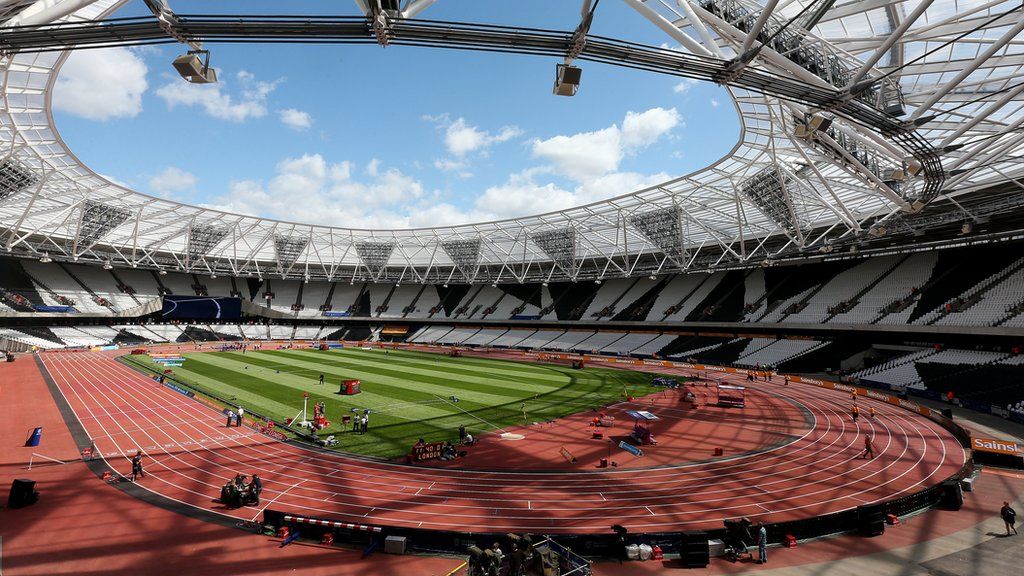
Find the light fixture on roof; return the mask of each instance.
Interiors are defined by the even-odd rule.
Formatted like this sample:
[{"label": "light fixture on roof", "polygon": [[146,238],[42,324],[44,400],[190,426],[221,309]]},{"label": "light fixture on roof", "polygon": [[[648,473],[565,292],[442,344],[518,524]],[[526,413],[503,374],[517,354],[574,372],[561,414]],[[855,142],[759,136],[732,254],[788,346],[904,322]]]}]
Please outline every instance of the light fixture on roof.
[{"label": "light fixture on roof", "polygon": [[210,278],[212,279],[216,279],[217,277],[217,275],[215,274],[211,274]]},{"label": "light fixture on roof", "polygon": [[103,269],[108,270],[114,269],[113,268],[112,263],[108,261],[104,263],[103,268]]},{"label": "light fixture on roof", "polygon": [[450,286],[447,284],[443,284],[443,288],[447,288]]},{"label": "light fixture on roof", "polygon": [[209,50],[190,50],[189,52],[176,58],[172,64],[182,78],[191,83],[196,84],[211,84],[217,82],[216,70],[209,66],[210,54]]},{"label": "light fixture on roof", "polygon": [[163,269],[162,269],[158,271],[159,276],[160,275],[163,276],[167,274],[167,271]]},{"label": "light fixture on roof", "polygon": [[52,262],[52,259],[47,255],[49,254],[44,253],[39,259],[41,263],[48,263]]},{"label": "light fixture on roof", "polygon": [[595,282],[594,283],[599,285],[602,284],[602,280],[601,279],[597,279],[593,281]]},{"label": "light fixture on roof", "polygon": [[657,280],[657,276],[656,275],[652,275],[648,277],[650,278],[648,279],[653,280]]},{"label": "light fixture on roof", "polygon": [[565,64],[557,64],[553,93],[560,96],[573,96],[578,92],[582,72],[581,68]]}]

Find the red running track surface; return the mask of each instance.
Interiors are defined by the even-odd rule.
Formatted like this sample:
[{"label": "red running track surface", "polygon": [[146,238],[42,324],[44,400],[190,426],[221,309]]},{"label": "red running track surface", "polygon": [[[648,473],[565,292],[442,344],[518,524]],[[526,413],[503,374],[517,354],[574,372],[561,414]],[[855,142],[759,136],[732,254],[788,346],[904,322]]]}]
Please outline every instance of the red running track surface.
[{"label": "red running track surface", "polygon": [[[794,384],[777,391],[807,409],[816,420],[811,430],[792,443],[768,451],[730,459],[651,468],[577,472],[489,471],[425,468],[310,450],[273,440],[249,428],[226,428],[221,413],[156,383],[101,353],[43,353],[45,366],[106,459],[120,472],[128,472],[130,456],[139,448],[146,452],[147,477],[140,484],[156,493],[196,507],[247,520],[259,518],[264,508],[349,522],[428,529],[482,532],[524,531],[554,533],[606,532],[611,524],[623,524],[635,533],[720,528],[723,519],[743,516],[775,522],[820,515],[915,492],[955,474],[966,461],[966,453],[950,433],[928,419],[907,410],[861,398],[862,409],[873,404],[878,416],[850,421],[848,394]],[[229,510],[217,503],[220,487],[237,473],[255,473],[264,481],[262,506]],[[872,460],[859,459],[865,433],[872,434],[878,456]]]}]

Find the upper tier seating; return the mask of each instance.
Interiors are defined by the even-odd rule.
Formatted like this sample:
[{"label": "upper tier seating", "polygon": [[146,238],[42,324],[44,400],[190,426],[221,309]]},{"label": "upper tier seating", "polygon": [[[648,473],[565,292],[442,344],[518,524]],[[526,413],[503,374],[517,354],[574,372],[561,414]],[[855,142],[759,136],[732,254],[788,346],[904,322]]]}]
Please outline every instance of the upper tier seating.
[{"label": "upper tier seating", "polygon": [[780,339],[771,342],[740,357],[735,363],[742,366],[751,366],[772,367],[777,366],[789,360],[826,345],[827,343],[814,340],[795,340]]}]

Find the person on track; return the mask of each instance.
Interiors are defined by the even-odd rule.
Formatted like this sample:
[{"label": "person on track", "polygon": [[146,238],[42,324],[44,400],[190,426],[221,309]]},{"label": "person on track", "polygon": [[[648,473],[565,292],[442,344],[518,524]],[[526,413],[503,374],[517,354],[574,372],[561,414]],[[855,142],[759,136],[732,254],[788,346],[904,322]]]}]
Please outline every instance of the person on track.
[{"label": "person on track", "polygon": [[757,525],[758,526],[757,535],[757,542],[759,557],[758,564],[766,564],[768,560],[767,551],[767,533],[763,521],[759,521]]},{"label": "person on track", "polygon": [[869,406],[869,411],[868,413],[869,417],[873,419],[875,417],[876,413],[876,412],[873,406],[871,406],[870,408]]},{"label": "person on track", "polygon": [[858,419],[860,411],[858,406],[854,405],[851,410],[852,419],[854,423],[856,423]]},{"label": "person on track", "polygon": [[864,450],[861,457],[863,458],[872,459],[875,457],[872,440],[868,434],[865,434],[864,439]]},{"label": "person on track", "polygon": [[1018,534],[1015,527],[1015,519],[1016,513],[1010,506],[1008,501],[1004,501],[1001,509],[1000,510],[1000,515],[1004,522],[1006,527],[1006,535],[1009,536],[1012,529],[1014,535]]},{"label": "person on track", "polygon": [[234,411],[230,410],[229,410],[227,414],[226,428],[227,427],[231,427],[232,425],[232,421],[234,420],[235,416],[235,415]]},{"label": "person on track", "polygon": [[145,478],[142,461],[142,454],[141,450],[137,450],[131,461],[132,470],[130,480],[134,483],[138,477]]},{"label": "person on track", "polygon": [[237,427],[241,427],[243,420],[244,412],[244,408],[240,407],[239,405],[238,410],[236,416],[236,425]]}]

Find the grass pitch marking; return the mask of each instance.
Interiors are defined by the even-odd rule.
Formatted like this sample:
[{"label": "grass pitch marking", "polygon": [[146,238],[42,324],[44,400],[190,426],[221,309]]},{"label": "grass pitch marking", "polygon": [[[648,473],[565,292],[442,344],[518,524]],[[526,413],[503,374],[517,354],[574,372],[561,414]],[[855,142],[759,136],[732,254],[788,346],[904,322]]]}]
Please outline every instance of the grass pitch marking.
[{"label": "grass pitch marking", "polygon": [[500,431],[504,434],[509,434],[505,429],[487,421],[463,409],[456,404],[440,397],[435,396],[435,397],[465,414],[495,429]]}]

